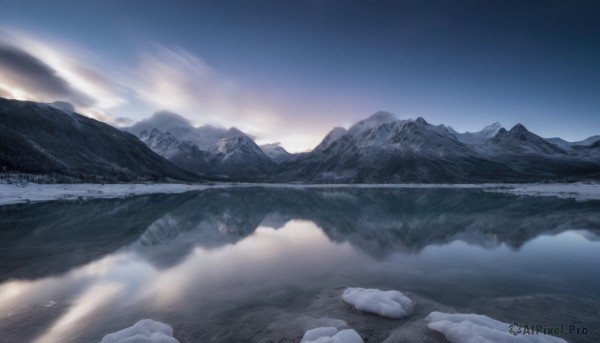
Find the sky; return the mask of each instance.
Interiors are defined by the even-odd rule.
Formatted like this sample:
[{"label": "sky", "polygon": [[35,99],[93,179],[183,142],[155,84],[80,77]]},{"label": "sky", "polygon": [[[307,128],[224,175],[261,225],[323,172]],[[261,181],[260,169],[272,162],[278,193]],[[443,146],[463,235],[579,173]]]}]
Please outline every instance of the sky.
[{"label": "sky", "polygon": [[477,0],[435,1],[278,0],[156,1],[109,0],[65,1],[0,0],[0,97],[52,102],[69,101],[82,113],[117,126],[128,126],[162,109],[180,114],[195,124],[238,128],[255,137],[258,143],[277,142],[292,152],[310,150],[335,126],[348,126],[382,109],[403,118],[424,117],[429,123],[449,125],[459,131],[476,131],[496,121],[508,128],[519,122],[542,137],[561,137],[575,142],[600,132],[600,26],[598,1]]}]

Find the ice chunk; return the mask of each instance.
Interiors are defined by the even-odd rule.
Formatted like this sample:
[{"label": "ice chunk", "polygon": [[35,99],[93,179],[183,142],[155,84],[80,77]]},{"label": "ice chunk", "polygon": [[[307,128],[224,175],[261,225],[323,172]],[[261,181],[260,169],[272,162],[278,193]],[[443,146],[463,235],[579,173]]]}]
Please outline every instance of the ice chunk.
[{"label": "ice chunk", "polygon": [[508,324],[488,317],[484,315],[472,314],[452,314],[437,312],[431,312],[425,319],[429,322],[428,327],[433,330],[442,333],[451,343],[505,343],[519,342],[528,343],[567,343],[565,340],[558,337],[542,334],[523,334],[523,329],[516,324]]},{"label": "ice chunk", "polygon": [[383,291],[375,289],[353,288],[347,288],[343,293],[342,297],[344,301],[352,305],[358,310],[373,313],[385,317],[394,318],[398,319],[409,315],[412,311],[414,304],[411,300],[399,291]]},{"label": "ice chunk", "polygon": [[116,332],[105,335],[100,343],[179,343],[179,341],[173,337],[173,329],[167,324],[149,319],[145,319],[139,321],[132,326]]},{"label": "ice chunk", "polygon": [[300,343],[363,343],[363,341],[359,334],[353,329],[347,329],[339,331],[334,327],[321,327],[306,331]]}]

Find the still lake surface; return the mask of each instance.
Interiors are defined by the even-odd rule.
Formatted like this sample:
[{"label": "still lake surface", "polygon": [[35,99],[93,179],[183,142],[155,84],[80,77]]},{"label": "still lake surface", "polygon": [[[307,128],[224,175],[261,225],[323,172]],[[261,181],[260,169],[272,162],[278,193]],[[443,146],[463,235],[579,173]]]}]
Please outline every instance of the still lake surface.
[{"label": "still lake surface", "polygon": [[[505,322],[533,323],[551,326],[574,324],[588,329],[588,335],[562,337],[571,342],[600,342],[600,201],[581,202],[549,197],[522,197],[470,189],[302,188],[250,187],[84,201],[58,201],[0,207],[0,342],[99,342],[105,334],[122,329],[145,317],[167,323],[181,342],[298,342],[306,329],[342,320],[361,334],[366,342],[446,342],[443,336],[427,329],[423,318],[432,311],[484,314]],[[392,320],[357,312],[341,301],[340,294],[346,286],[400,290],[417,303],[414,313],[406,319]]]}]

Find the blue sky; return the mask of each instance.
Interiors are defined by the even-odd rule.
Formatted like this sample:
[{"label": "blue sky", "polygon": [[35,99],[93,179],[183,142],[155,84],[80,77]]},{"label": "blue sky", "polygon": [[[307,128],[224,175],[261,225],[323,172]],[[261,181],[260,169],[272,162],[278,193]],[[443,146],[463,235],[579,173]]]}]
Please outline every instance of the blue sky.
[{"label": "blue sky", "polygon": [[[29,1],[0,1],[0,95],[44,101],[65,100],[72,102],[85,114],[119,125],[147,117],[157,110],[171,110],[199,125],[235,126],[256,136],[260,142],[279,141],[292,152],[312,148],[334,126],[346,126],[379,110],[387,110],[403,118],[422,116],[432,123],[445,123],[460,131],[475,131],[497,120],[509,128],[519,121],[541,136],[579,140],[600,132],[600,22],[594,18],[600,8],[596,1],[326,1]],[[41,82],[35,76],[50,72]]]}]

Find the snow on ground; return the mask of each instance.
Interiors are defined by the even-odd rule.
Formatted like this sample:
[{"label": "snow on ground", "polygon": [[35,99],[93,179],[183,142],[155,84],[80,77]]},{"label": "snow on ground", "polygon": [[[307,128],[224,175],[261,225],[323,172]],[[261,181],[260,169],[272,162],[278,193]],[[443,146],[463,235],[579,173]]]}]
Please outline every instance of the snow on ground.
[{"label": "snow on ground", "polygon": [[339,331],[336,327],[321,327],[306,331],[300,343],[363,343],[363,341],[359,334],[353,329],[347,329]]},{"label": "snow on ground", "polygon": [[189,191],[206,189],[208,185],[178,184],[40,184],[30,183],[25,185],[11,184],[0,184],[0,205],[30,202],[34,202],[54,200],[68,200],[83,199],[106,198],[118,198],[136,195],[159,193],[180,193]]},{"label": "snow on ground", "polygon": [[385,317],[398,319],[409,315],[412,311],[414,304],[410,299],[400,292],[391,290],[389,291],[383,291],[375,289],[353,288],[347,288],[342,295],[343,300],[347,303],[354,306],[358,310],[373,313]]},{"label": "snow on ground", "polygon": [[175,343],[179,343],[179,341],[173,337],[173,331],[172,327],[164,323],[149,319],[145,319],[139,321],[132,326],[116,332],[105,335],[100,343]]},{"label": "snow on ground", "polygon": [[429,322],[428,327],[433,330],[442,333],[451,343],[510,343],[514,342],[533,343],[568,343],[564,340],[554,336],[546,335],[542,333],[536,334],[524,334],[524,329],[514,325],[512,329],[515,334],[511,333],[511,328],[511,324],[501,322],[483,315],[473,314],[451,314],[439,312],[432,312],[424,319]]},{"label": "snow on ground", "polygon": [[517,195],[534,196],[550,196],[575,199],[581,201],[600,200],[600,183],[580,183],[565,184],[256,184],[234,183],[198,184],[72,184],[0,183],[0,205],[57,200],[93,199],[98,198],[118,198],[137,195],[160,193],[179,193],[212,188],[235,187],[307,188],[419,188],[432,189],[439,188],[462,189],[480,189],[491,192],[509,193]]},{"label": "snow on ground", "polygon": [[579,183],[559,184],[526,184],[504,185],[500,185],[496,188],[487,189],[485,186],[483,189],[489,191],[516,194],[516,195],[535,196],[552,196],[562,198],[569,198],[581,201],[596,200],[600,200],[600,183]]}]

